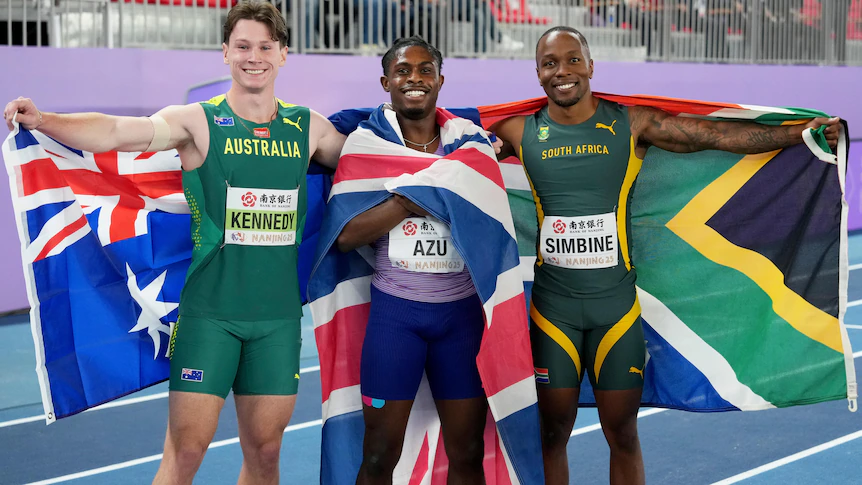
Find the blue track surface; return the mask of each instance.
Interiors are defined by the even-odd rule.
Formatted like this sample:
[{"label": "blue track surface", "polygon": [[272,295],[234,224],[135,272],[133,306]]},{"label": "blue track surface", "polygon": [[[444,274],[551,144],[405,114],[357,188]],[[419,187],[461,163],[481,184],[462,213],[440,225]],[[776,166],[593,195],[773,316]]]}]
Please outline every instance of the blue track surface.
[{"label": "blue track surface", "polygon": [[[51,483],[122,484],[149,483],[156,472],[167,419],[167,400],[163,398],[85,413],[45,426],[43,419],[16,424],[9,422],[42,414],[32,341],[26,315],[5,318],[0,325],[0,484],[32,483],[138,460],[144,462],[75,479],[70,477]],[[862,430],[862,413],[850,413],[844,400],[829,403],[757,412],[701,414],[665,411],[640,418],[639,427],[648,484],[712,484]],[[862,483],[862,438],[857,438],[747,478],[744,483],[767,485]],[[319,424],[286,433],[282,455],[282,483],[318,483],[320,430]],[[568,447],[573,484],[607,484],[609,451],[600,430],[585,432],[572,438]],[[240,444],[231,442],[209,450],[196,479],[195,484],[236,484],[241,462]],[[292,426],[320,419],[320,386],[317,371],[311,370],[303,374]],[[230,440],[238,436],[233,403],[229,396],[214,441]],[[318,364],[309,321],[305,321],[302,367],[312,368]],[[850,272],[849,301],[862,300],[862,268]],[[857,373],[862,374],[862,329],[849,328],[851,342],[857,353]],[[850,245],[851,265],[862,263],[862,236],[853,236]],[[582,409],[575,428],[584,428],[599,422],[594,409]],[[862,327],[862,305],[849,308],[845,323]],[[167,385],[161,384],[128,398],[164,393]]]}]

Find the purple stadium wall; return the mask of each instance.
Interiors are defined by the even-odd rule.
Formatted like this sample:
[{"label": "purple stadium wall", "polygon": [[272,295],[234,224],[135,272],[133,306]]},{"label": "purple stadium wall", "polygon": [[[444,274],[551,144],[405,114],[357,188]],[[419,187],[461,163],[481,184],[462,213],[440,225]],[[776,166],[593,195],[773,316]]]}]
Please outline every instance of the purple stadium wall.
[{"label": "purple stadium wall", "polygon": [[[189,87],[229,75],[219,51],[152,51],[132,49],[71,49],[0,47],[0,65],[6,65],[0,91],[0,106],[21,95],[33,98],[41,110],[62,112],[98,111],[116,114],[149,115],[166,105],[183,103]],[[862,126],[862,97],[854,93],[862,83],[862,67],[764,66],[601,62],[598,58],[592,85],[598,91],[622,94],[648,94],[737,103],[815,108],[847,119],[852,130]],[[289,56],[286,66],[281,69],[276,92],[284,100],[308,106],[326,115],[343,108],[376,105],[388,99],[379,84],[381,69],[379,56]],[[446,59],[443,70],[446,80],[438,103],[443,106],[466,106],[498,103],[542,95],[532,61]],[[0,255],[0,272],[4,277],[0,289],[0,312],[28,307],[17,236],[7,179],[0,183]],[[862,184],[862,142],[851,149],[851,172],[848,178],[851,229],[862,228],[862,202],[859,195]]]}]

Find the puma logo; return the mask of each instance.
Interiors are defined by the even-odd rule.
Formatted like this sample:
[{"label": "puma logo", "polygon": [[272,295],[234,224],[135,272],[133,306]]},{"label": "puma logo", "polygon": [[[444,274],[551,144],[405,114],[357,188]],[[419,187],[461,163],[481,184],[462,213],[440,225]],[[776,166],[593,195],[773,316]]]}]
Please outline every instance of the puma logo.
[{"label": "puma logo", "polygon": [[632,373],[639,374],[643,380],[644,377],[643,370],[637,368],[633,366],[629,368],[629,373]]},{"label": "puma logo", "polygon": [[283,118],[283,123],[291,125],[298,129],[302,133],[302,129],[299,123],[301,119],[300,115],[297,120],[295,122],[291,120],[288,118]]},{"label": "puma logo", "polygon": [[602,123],[598,122],[595,127],[598,128],[602,129],[606,129],[612,133],[615,137],[616,134],[613,128],[614,124],[618,121],[614,120],[610,126]]}]

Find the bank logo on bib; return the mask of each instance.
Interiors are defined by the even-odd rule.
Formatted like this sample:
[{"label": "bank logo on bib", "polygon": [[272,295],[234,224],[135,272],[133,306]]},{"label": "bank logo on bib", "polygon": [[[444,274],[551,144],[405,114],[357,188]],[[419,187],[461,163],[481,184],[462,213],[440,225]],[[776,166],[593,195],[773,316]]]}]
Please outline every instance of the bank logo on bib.
[{"label": "bank logo on bib", "polygon": [[257,200],[257,197],[251,192],[247,192],[246,194],[242,196],[242,202],[244,207],[254,207]]},{"label": "bank logo on bib", "polygon": [[417,225],[413,222],[408,220],[402,227],[403,232],[404,231],[405,236],[411,236],[416,234],[417,229]]},{"label": "bank logo on bib", "polygon": [[562,234],[564,233],[566,229],[566,225],[563,221],[558,219],[558,220],[553,223],[553,229],[556,234]]}]

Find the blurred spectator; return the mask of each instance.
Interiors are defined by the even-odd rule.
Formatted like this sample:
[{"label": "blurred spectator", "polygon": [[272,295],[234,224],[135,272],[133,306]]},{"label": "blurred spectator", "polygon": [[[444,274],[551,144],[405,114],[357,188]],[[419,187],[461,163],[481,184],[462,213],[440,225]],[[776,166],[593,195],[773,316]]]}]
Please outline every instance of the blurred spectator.
[{"label": "blurred spectator", "polygon": [[823,51],[822,16],[822,6],[819,0],[801,0],[801,4],[796,9],[791,9],[791,13],[797,23],[797,29],[796,44],[797,50],[801,55],[802,60],[815,63],[819,60],[826,58]]},{"label": "blurred spectator", "polygon": [[847,40],[862,40],[862,0],[852,0],[849,10],[847,21]]},{"label": "blurred spectator", "polygon": [[[478,53],[493,52],[513,52],[522,50],[525,46],[523,42],[517,41],[500,31],[496,16],[488,0],[405,0],[405,15],[409,19],[410,31],[402,33],[402,37],[415,34],[421,36],[439,48],[442,41],[440,26],[448,14],[450,21],[472,24],[473,33],[473,51]],[[458,28],[457,24],[451,24],[451,28]]]},{"label": "blurred spectator", "polygon": [[713,0],[707,4],[706,41],[706,55],[709,60],[722,60],[727,59],[729,55],[727,41],[728,34],[740,35],[744,30],[745,6],[740,0]]}]

